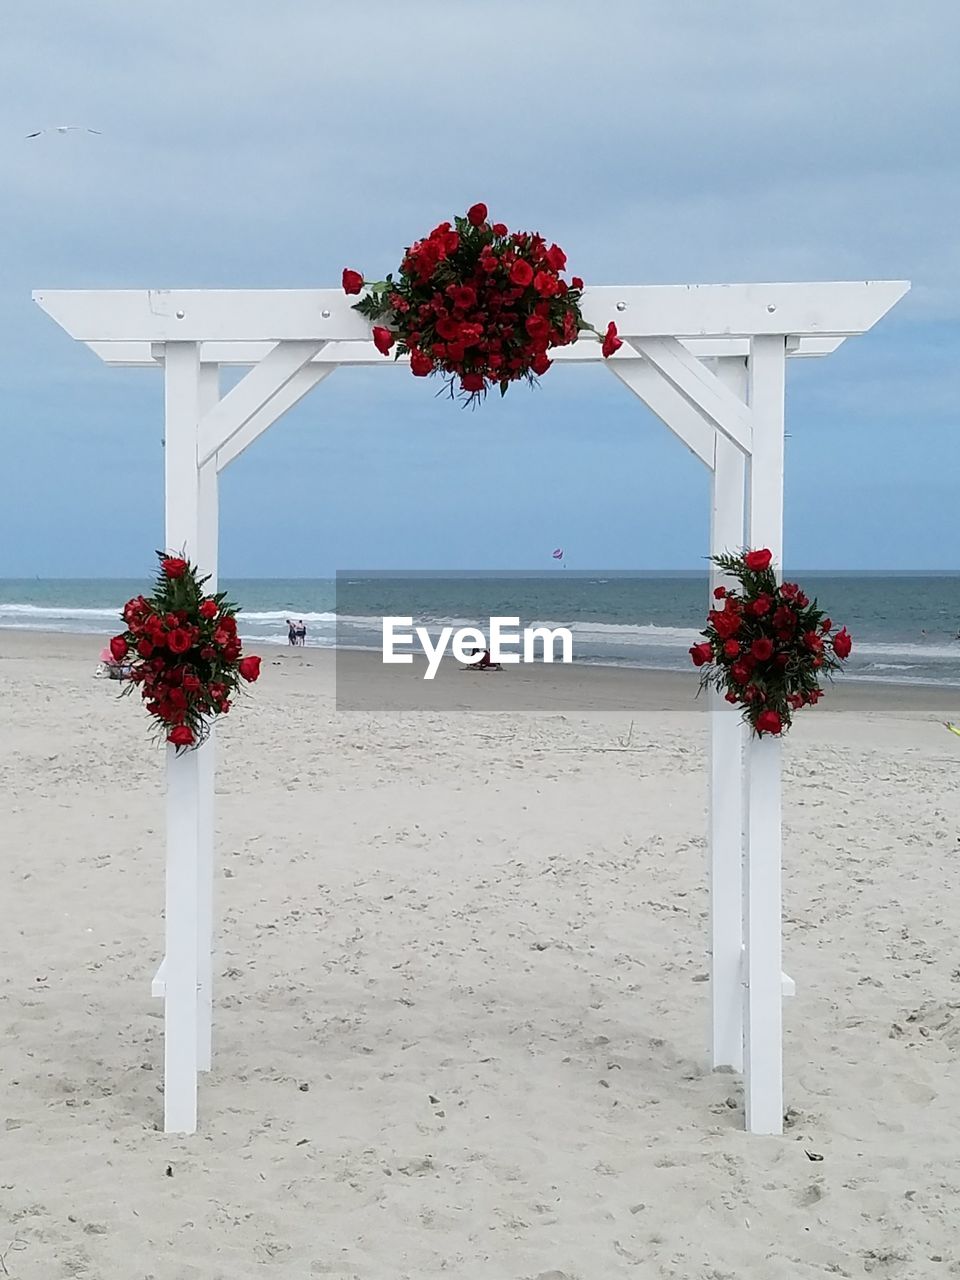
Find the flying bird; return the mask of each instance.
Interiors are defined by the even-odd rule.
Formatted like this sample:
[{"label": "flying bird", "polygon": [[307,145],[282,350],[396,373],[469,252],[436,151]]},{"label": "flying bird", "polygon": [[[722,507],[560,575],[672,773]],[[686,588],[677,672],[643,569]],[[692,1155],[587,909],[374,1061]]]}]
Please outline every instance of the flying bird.
[{"label": "flying bird", "polygon": [[72,131],[86,132],[92,134],[101,135],[102,131],[84,126],[76,125],[63,125],[40,129],[27,135],[25,139],[32,139],[43,135],[43,134],[55,132],[62,135]]}]

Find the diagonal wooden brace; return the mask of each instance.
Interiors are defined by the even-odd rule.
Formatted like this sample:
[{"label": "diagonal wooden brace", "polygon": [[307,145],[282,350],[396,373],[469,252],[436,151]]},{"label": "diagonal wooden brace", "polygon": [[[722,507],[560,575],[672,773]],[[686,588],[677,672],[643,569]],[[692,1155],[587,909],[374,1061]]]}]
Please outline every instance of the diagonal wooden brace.
[{"label": "diagonal wooden brace", "polygon": [[216,469],[221,471],[250,445],[280,417],[296,405],[316,386],[338,367],[335,363],[326,365],[308,362],[296,372],[283,388],[276,392],[265,405],[248,419],[216,453]]},{"label": "diagonal wooden brace", "polygon": [[716,431],[713,423],[663,376],[655,366],[645,360],[617,358],[608,361],[606,367],[643,401],[652,412],[671,429],[694,454],[710,469],[714,468]]},{"label": "diagonal wooden brace", "polygon": [[317,340],[279,342],[236,386],[203,416],[199,424],[197,458],[198,465],[202,466],[230,441],[323,348],[325,342]]},{"label": "diagonal wooden brace", "polygon": [[678,391],[746,455],[752,452],[752,417],[749,407],[728,389],[714,373],[675,338],[667,337],[631,338],[631,345]]}]

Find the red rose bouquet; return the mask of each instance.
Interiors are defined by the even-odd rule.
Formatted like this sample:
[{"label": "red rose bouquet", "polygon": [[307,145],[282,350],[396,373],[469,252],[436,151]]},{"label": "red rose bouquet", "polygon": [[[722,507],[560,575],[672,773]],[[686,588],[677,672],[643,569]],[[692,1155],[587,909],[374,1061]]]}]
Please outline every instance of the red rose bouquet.
[{"label": "red rose bouquet", "polygon": [[244,683],[258,680],[261,658],[251,655],[244,657],[236,625],[237,607],[226,600],[225,593],[204,594],[206,581],[188,560],[158,552],[160,568],[152,597],[138,596],[128,601],[121,612],[127,629],[109,642],[114,659],[132,664],[132,686],[139,687],[148,712],[155,718],[166,741],[183,751],[198,746],[206,737],[213,719],[230,711],[231,700]]},{"label": "red rose bouquet", "polygon": [[740,582],[740,591],[718,586],[714,592],[716,606],[710,611],[703,641],[690,648],[691,661],[701,669],[701,684],[723,690],[727,701],[743,708],[743,716],[758,735],[781,733],[791,726],[793,713],[805,705],[815,705],[823,695],[820,679],[841,669],[853,646],[846,628],[835,630],[831,619],[794,583],[778,583],[771,565],[772,555],[768,549],[712,557],[717,566]]},{"label": "red rose bouquet", "polygon": [[441,224],[406,250],[396,277],[391,272],[384,281],[370,282],[354,270],[344,269],[342,283],[346,294],[367,293],[353,308],[375,323],[372,338],[381,354],[408,355],[413,376],[444,375],[452,396],[458,384],[468,403],[475,403],[495,384],[504,395],[513,381],[525,380],[532,384],[551,367],[550,349],[575,342],[583,329],[600,337],[607,358],[623,344],[612,321],[603,336],[584,321],[580,307],[583,282],[578,276],[565,281],[566,254],[538,234],[511,231],[502,223],[489,223],[487,205],[478,202],[463,216]]}]

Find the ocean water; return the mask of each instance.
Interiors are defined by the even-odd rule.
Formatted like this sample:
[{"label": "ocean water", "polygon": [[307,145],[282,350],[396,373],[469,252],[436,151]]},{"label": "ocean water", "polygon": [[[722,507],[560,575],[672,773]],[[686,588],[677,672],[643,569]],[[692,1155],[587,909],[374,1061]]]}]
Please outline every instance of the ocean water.
[{"label": "ocean water", "polygon": [[[286,644],[286,618],[304,619],[309,646],[380,649],[382,615],[411,616],[434,633],[442,625],[475,625],[494,615],[519,616],[522,625],[570,626],[574,636],[574,661],[662,669],[689,669],[688,650],[703,623],[708,600],[706,574],[586,573],[558,569],[549,573],[465,574],[451,576],[343,574],[338,579],[232,580],[222,585],[241,606],[240,630],[244,638],[259,645]],[[790,574],[854,635],[854,649],[844,678],[960,686],[960,574],[829,574],[813,572]],[[147,587],[144,580],[0,580],[0,628],[110,635],[120,629],[119,610],[126,599]]]}]

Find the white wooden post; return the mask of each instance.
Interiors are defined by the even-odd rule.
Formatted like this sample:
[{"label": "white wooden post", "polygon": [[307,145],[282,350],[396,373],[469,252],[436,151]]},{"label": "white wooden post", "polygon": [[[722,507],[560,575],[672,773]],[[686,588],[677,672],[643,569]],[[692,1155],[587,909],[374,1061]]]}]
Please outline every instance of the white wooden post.
[{"label": "white wooden post", "polygon": [[[198,905],[198,982],[197,1037],[198,1071],[210,1071],[212,1063],[212,1041],[214,914],[213,892],[215,863],[215,807],[216,729],[212,728],[209,737],[197,753],[199,766]],[[217,590],[219,530],[219,508],[217,463],[215,457],[200,468],[197,561],[201,572],[210,576],[209,591]],[[218,365],[205,363],[200,366],[199,409],[201,418],[218,403],[220,394],[220,371]]]},{"label": "white wooden post", "polygon": [[[175,747],[167,746],[167,854],[165,908],[164,1101],[164,1127],[166,1132],[193,1133],[197,1126],[198,1002],[198,869],[200,818],[200,755],[195,750],[177,755]],[[165,411],[166,549],[196,558],[199,541],[199,472],[197,464],[197,433],[200,414],[199,344],[169,341],[165,348]]]},{"label": "white wooden post", "polygon": [[[783,1119],[782,1015],[781,808],[781,739],[750,734],[747,749],[747,822],[744,887],[745,929],[745,1076],[746,1126],[751,1133],[781,1134]],[[748,537],[751,548],[769,547],[778,570],[782,567],[785,359],[785,338],[775,336],[753,337],[748,361],[749,399],[753,422],[753,448],[749,480]]]},{"label": "white wooden post", "polygon": [[[744,794],[743,777],[745,732],[739,709],[727,703],[716,688],[710,690],[711,720],[710,811],[711,1025],[711,1066],[743,1070],[743,886]],[[712,478],[710,555],[739,551],[744,543],[744,500],[746,461],[743,451],[717,430]],[[717,360],[717,375],[740,400],[747,401],[747,366],[745,360]],[[724,581],[724,575],[714,567],[710,582],[712,607],[712,590]]]}]

